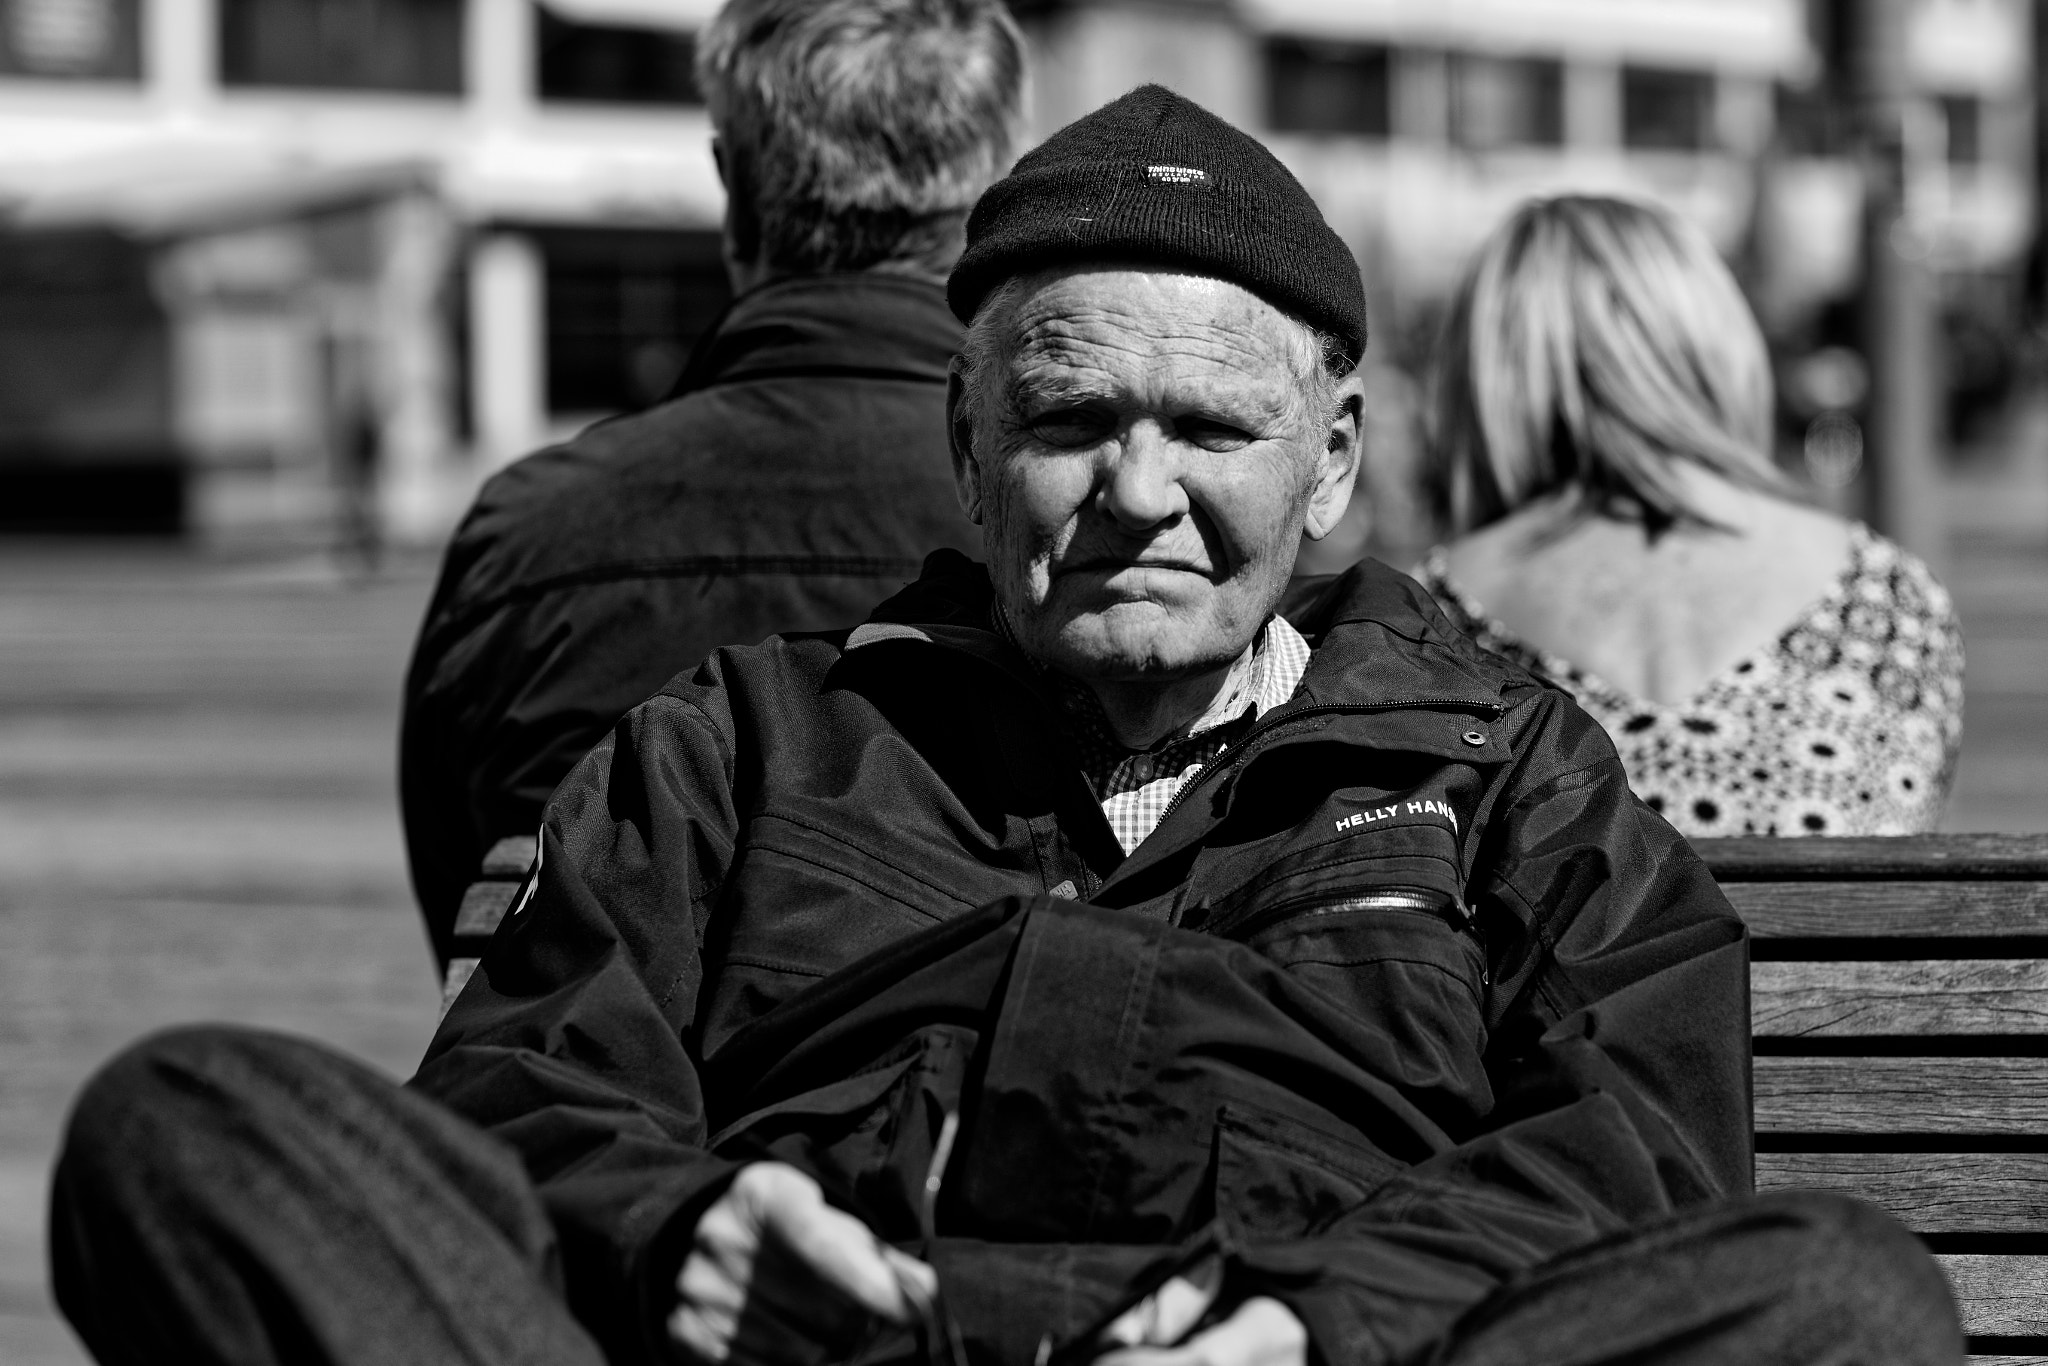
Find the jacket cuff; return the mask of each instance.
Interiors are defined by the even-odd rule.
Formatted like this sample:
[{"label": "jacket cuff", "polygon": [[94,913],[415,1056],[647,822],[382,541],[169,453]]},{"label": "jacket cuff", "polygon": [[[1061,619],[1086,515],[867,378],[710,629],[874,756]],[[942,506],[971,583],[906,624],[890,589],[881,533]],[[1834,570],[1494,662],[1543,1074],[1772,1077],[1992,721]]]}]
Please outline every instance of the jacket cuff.
[{"label": "jacket cuff", "polygon": [[670,1340],[666,1323],[677,1302],[676,1280],[691,1248],[697,1224],[711,1204],[722,1197],[744,1162],[709,1157],[698,1170],[706,1177],[670,1211],[637,1256],[632,1277],[645,1359],[657,1363],[697,1366],[693,1358]]}]

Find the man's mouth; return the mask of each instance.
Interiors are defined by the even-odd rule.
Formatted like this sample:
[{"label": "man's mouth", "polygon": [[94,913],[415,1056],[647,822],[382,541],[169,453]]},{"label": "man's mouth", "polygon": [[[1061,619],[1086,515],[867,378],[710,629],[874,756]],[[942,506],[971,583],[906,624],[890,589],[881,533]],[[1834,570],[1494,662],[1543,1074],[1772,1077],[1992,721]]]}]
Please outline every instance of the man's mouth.
[{"label": "man's mouth", "polygon": [[1099,557],[1060,567],[1058,572],[1062,575],[1083,572],[1093,572],[1111,576],[1128,571],[1145,571],[1166,570],[1210,577],[1211,572],[1207,565],[1176,559],[1130,560],[1106,557]]}]

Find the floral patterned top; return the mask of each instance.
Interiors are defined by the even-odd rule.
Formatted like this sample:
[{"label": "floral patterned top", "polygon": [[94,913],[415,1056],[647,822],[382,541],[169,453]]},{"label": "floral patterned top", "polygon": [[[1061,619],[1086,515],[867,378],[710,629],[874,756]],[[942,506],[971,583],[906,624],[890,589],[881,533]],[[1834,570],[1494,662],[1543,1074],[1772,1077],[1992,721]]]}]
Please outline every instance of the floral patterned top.
[{"label": "floral patterned top", "polygon": [[1444,548],[1431,550],[1417,574],[1455,623],[1484,646],[1566,689],[1613,737],[1636,794],[1686,836],[1906,834],[1935,829],[1952,782],[1962,728],[1963,652],[1960,627],[1949,596],[1918,558],[1860,524],[1852,528],[1850,562],[1829,590],[1771,644],[1733,663],[1678,706],[1632,696],[1561,657],[1516,638],[1449,578]]}]

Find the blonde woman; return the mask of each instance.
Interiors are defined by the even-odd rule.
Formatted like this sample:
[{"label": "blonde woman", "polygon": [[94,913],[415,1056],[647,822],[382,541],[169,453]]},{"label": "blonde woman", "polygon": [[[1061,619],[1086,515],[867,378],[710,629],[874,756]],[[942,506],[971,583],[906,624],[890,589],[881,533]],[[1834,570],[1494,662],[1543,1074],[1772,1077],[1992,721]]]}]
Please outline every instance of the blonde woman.
[{"label": "blonde woman", "polygon": [[1463,281],[1440,343],[1434,432],[1425,472],[1436,507],[1457,538],[1429,553],[1419,575],[1455,622],[1482,642],[1566,687],[1612,734],[1638,795],[1687,835],[1907,833],[1935,828],[1952,778],[1962,722],[1962,640],[1949,598],[1920,561],[1874,532],[1805,505],[1770,460],[1771,374],[1759,329],[1728,270],[1700,234],[1658,208],[1605,198],[1565,197],[1529,203],[1485,243]]}]

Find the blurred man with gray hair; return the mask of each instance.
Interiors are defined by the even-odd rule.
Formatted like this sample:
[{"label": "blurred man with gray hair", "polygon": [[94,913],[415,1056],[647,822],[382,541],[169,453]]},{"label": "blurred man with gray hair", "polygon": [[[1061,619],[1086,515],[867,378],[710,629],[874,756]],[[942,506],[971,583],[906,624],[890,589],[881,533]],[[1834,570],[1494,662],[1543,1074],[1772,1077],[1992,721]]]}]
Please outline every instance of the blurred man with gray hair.
[{"label": "blurred man with gray hair", "polygon": [[961,335],[942,294],[970,205],[1008,161],[1020,119],[1022,44],[1001,0],[730,0],[699,38],[698,61],[727,199],[723,249],[737,300],[702,342],[666,401],[519,462],[488,482],[450,547],[408,672],[401,749],[401,789],[414,883],[438,958],[447,962],[459,898],[495,839],[533,833],[555,784],[620,715],[717,646],[859,619],[941,546],[975,551],[979,538],[957,510],[948,476],[943,413],[947,365]]}]

